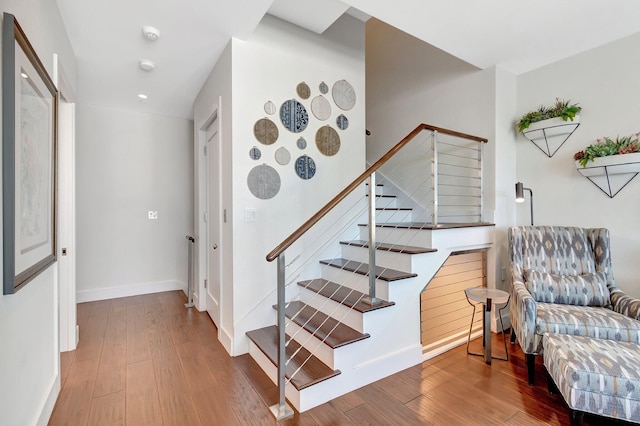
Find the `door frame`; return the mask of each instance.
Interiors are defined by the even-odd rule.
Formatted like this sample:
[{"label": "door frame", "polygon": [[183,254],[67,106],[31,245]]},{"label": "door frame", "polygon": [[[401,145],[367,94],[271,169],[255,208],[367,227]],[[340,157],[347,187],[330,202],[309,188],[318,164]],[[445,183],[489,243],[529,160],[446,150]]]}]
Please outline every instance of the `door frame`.
[{"label": "door frame", "polygon": [[[58,166],[58,210],[62,209],[65,214],[58,214],[58,220],[59,238],[57,246],[58,272],[58,293],[59,297],[58,316],[58,336],[60,353],[76,349],[79,338],[79,329],[77,323],[76,277],[76,253],[75,168],[76,96],[57,54],[53,54],[53,81],[60,94],[59,100],[58,164],[63,164],[64,168]],[[60,125],[64,119],[67,125]]]},{"label": "door frame", "polygon": [[[208,157],[205,153],[205,147],[208,143],[206,131],[211,124],[217,121],[218,145],[218,150],[215,154],[218,160],[218,204],[220,211],[222,210],[221,165],[221,145],[222,141],[221,116],[220,111],[221,99],[219,98],[217,104],[212,105],[205,119],[195,124],[196,140],[195,146],[196,178],[196,193],[194,199],[195,203],[194,210],[196,216],[194,221],[196,228],[195,232],[196,236],[196,263],[194,280],[197,284],[198,294],[193,297],[196,308],[200,311],[205,311],[207,301],[205,285],[205,280],[211,280],[210,276],[208,249],[209,245],[209,226],[217,226],[220,240],[218,244],[222,247],[222,227],[220,221],[214,224],[204,219],[208,214],[209,195],[208,190]],[[220,331],[223,306],[221,302],[223,289],[220,284],[219,307],[219,316],[217,326]],[[224,252],[220,248],[220,267],[216,273],[221,284]],[[218,215],[221,219],[223,215]]]}]

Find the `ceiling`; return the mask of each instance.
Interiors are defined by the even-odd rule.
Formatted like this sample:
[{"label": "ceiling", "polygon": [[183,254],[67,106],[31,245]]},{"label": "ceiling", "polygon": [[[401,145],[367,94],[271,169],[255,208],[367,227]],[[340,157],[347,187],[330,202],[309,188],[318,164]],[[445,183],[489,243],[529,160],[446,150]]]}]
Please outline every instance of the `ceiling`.
[{"label": "ceiling", "polygon": [[[77,60],[78,98],[80,102],[191,119],[194,99],[231,37],[244,39],[253,31],[264,15],[268,13],[320,34],[345,12],[364,20],[371,15],[479,68],[498,65],[515,74],[523,73],[640,31],[640,2],[636,0],[538,0],[534,2],[522,0],[459,0],[452,2],[437,0],[229,0],[188,0],[180,2],[173,0],[57,0]],[[157,27],[161,33],[159,40],[151,41],[143,36],[141,28],[146,25]],[[138,61],[149,58],[156,64],[155,70],[149,72],[139,69]],[[149,98],[142,103],[137,96],[141,92]]]}]

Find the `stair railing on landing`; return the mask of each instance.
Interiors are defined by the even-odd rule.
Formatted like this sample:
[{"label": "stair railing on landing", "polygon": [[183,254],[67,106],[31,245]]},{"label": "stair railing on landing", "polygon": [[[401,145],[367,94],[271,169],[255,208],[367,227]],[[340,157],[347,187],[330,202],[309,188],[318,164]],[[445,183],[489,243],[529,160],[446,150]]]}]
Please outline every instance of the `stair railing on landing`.
[{"label": "stair railing on landing", "polygon": [[[385,183],[403,191],[412,203],[422,208],[424,217],[429,217],[429,227],[436,227],[442,217],[452,222],[463,220],[467,223],[483,221],[482,182],[482,146],[487,139],[425,124],[421,124],[354,180],[299,228],[267,254],[266,259],[270,262],[277,259],[277,281],[278,375],[279,402],[270,408],[277,420],[291,416],[293,412],[286,402],[285,388],[302,366],[286,378],[286,346],[295,336],[286,341],[286,293],[287,287],[304,272],[292,273],[293,277],[287,282],[286,271],[301,255],[296,256],[289,266],[285,261],[285,251],[316,225],[324,217],[367,181],[368,185],[366,209],[368,232],[368,294],[362,299],[366,304],[375,305],[384,301],[376,297],[376,280],[385,270],[376,268],[376,250],[378,246],[376,235],[377,186],[376,182],[377,172]],[[336,237],[361,215],[362,209],[358,210],[358,200],[353,207],[353,222],[349,221],[334,233]],[[402,149],[415,140],[423,145],[422,151],[412,153]],[[428,140],[417,138],[422,132],[427,132]],[[424,160],[431,164],[431,171],[424,167]],[[298,266],[295,271],[301,271],[305,266]],[[385,205],[378,210],[386,210]],[[301,314],[297,312],[291,318]],[[328,335],[320,340],[325,341]]]}]

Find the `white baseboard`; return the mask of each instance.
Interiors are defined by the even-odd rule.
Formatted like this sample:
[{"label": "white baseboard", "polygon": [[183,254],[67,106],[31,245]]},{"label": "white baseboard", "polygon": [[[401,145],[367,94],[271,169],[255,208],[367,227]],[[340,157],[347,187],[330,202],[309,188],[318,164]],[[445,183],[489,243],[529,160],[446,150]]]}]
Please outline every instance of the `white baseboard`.
[{"label": "white baseboard", "polygon": [[46,426],[50,419],[52,413],[58,396],[60,392],[60,374],[56,374],[52,381],[47,398],[44,402],[42,408],[38,417],[34,424],[40,426]]},{"label": "white baseboard", "polygon": [[76,299],[77,303],[96,301],[116,298],[133,296],[167,291],[180,290],[186,293],[186,284],[174,280],[166,281],[135,284],[125,286],[113,287],[90,290],[76,291]]}]

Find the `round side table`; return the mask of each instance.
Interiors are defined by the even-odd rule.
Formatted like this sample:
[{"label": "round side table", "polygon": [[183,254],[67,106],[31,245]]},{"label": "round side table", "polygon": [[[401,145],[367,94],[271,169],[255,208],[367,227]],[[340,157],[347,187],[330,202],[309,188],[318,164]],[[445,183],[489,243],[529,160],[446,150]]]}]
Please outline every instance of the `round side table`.
[{"label": "round side table", "polygon": [[[465,294],[468,302],[474,309],[471,322],[467,344],[467,353],[473,355],[484,356],[486,364],[491,364],[492,358],[503,360],[508,360],[508,354],[502,319],[502,310],[506,308],[510,298],[509,293],[496,289],[491,289],[484,287],[473,287],[465,289]],[[493,305],[503,305],[503,307],[498,309],[501,328],[505,349],[505,357],[492,356],[491,347],[491,313]],[[484,353],[475,353],[469,351],[469,346],[472,328],[476,309],[476,305],[471,301],[483,304],[483,339]]]}]

